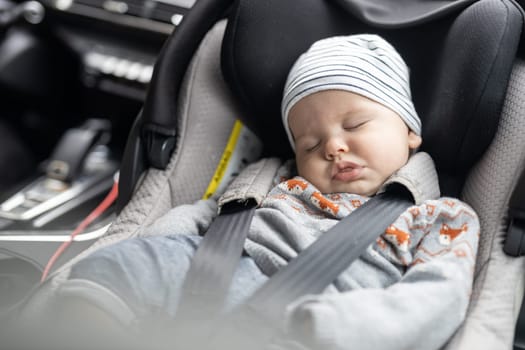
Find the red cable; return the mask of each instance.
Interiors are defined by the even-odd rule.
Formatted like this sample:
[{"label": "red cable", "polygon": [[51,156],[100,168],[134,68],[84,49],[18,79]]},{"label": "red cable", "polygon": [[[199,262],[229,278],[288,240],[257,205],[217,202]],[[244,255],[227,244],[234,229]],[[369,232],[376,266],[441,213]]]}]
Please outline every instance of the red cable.
[{"label": "red cable", "polygon": [[56,261],[63,253],[69,246],[73,241],[75,237],[79,234],[105,211],[116,199],[118,195],[118,183],[119,182],[115,181],[111,190],[101,203],[82,221],[70,235],[69,240],[62,243],[49,260],[42,274],[40,282],[43,282],[47,277],[52,267]]}]

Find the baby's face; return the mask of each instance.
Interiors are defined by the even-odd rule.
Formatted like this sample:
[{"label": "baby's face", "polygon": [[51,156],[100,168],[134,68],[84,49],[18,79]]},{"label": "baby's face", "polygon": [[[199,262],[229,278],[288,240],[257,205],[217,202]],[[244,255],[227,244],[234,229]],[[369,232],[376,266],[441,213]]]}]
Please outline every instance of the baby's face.
[{"label": "baby's face", "polygon": [[421,138],[410,130],[397,114],[381,104],[360,95],[345,91],[335,90],[328,90],[309,95],[294,105],[289,114],[289,126],[294,138],[298,173],[324,193],[346,192],[369,196],[375,194],[389,176],[406,164],[411,150],[416,149],[421,143]]}]

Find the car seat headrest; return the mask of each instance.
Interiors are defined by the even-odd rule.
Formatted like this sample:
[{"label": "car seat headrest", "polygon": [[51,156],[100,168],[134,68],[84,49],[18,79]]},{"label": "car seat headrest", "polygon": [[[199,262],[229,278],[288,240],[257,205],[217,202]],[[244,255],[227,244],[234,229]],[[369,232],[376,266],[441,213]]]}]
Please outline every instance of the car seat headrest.
[{"label": "car seat headrest", "polygon": [[496,129],[508,81],[520,38],[522,23],[521,10],[510,0],[481,0],[461,10],[444,11],[442,16],[432,16],[425,22],[411,23],[405,27],[387,28],[363,22],[335,1],[301,0],[245,0],[236,2],[229,18],[222,49],[222,67],[225,78],[235,95],[239,97],[244,110],[243,120],[262,140],[265,146],[265,154],[285,158],[294,157],[281,121],[280,106],[284,84],[289,70],[299,55],[315,41],[329,36],[362,33],[374,33],[383,36],[401,53],[411,70],[411,85],[414,102],[423,124],[423,150],[431,154],[438,170],[443,194],[458,195],[467,172],[480,157],[491,141]]}]

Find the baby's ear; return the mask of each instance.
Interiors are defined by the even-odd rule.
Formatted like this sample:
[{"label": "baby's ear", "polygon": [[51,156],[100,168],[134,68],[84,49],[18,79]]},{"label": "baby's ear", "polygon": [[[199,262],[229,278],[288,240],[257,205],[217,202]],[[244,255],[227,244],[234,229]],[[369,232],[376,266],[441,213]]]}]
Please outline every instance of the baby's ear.
[{"label": "baby's ear", "polygon": [[418,148],[421,144],[422,142],[422,137],[416,134],[411,130],[409,130],[408,141],[409,149],[414,150]]}]

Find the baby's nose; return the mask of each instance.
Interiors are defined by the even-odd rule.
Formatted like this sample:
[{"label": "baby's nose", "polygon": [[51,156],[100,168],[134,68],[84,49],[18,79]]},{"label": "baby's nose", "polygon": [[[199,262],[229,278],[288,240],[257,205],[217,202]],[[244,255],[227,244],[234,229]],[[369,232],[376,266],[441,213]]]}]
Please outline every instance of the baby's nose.
[{"label": "baby's nose", "polygon": [[327,158],[332,159],[337,156],[344,153],[348,152],[349,148],[346,142],[340,138],[338,137],[334,137],[330,139],[326,143],[325,147],[325,151]]}]

